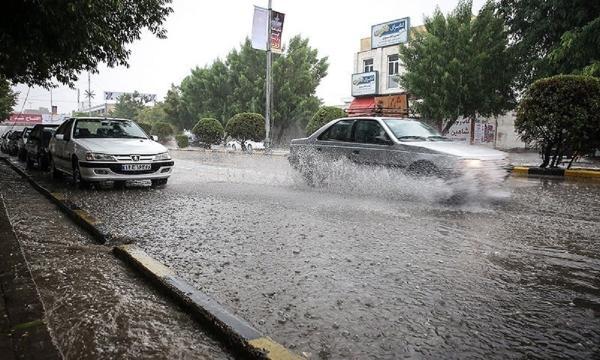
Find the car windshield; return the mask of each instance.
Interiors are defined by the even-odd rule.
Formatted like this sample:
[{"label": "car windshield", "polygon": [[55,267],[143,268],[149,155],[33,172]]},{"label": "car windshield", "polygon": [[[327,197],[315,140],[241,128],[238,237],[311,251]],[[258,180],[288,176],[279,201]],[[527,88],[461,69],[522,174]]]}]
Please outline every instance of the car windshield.
[{"label": "car windshield", "polygon": [[147,139],[147,136],[139,126],[132,121],[126,120],[91,119],[78,119],[75,124],[75,128],[73,134],[73,138],[126,138]]},{"label": "car windshield", "polygon": [[386,119],[384,121],[397,139],[404,141],[419,141],[428,140],[432,141],[441,140],[447,140],[438,131],[428,125],[425,124],[418,121],[399,119]]}]

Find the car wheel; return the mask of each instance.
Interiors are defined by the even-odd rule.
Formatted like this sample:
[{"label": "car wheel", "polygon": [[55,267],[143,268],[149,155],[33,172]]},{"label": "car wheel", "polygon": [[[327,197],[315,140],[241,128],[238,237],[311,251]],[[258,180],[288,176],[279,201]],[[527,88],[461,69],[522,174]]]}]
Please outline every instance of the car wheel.
[{"label": "car wheel", "polygon": [[33,162],[30,156],[28,155],[30,154],[26,154],[25,158],[26,164],[26,168],[28,169],[32,169],[33,167]]},{"label": "car wheel", "polygon": [[77,160],[74,160],[73,163],[72,172],[73,176],[72,174],[73,185],[76,187],[83,188],[87,188],[89,184],[86,180],[82,178],[80,168]]},{"label": "car wheel", "polygon": [[37,161],[38,163],[39,168],[43,171],[48,171],[48,166],[49,168],[48,161],[43,157],[38,157]]},{"label": "car wheel", "polygon": [[440,175],[439,171],[436,166],[432,163],[428,161],[417,161],[409,166],[407,170],[408,174],[412,176],[419,177],[437,177]]},{"label": "car wheel", "polygon": [[168,179],[153,179],[151,180],[152,184],[152,187],[158,187],[166,185],[168,181]]},{"label": "car wheel", "polygon": [[53,159],[51,156],[50,161],[49,167],[50,171],[50,175],[52,179],[56,179],[57,180],[62,178],[62,174],[56,167]]}]

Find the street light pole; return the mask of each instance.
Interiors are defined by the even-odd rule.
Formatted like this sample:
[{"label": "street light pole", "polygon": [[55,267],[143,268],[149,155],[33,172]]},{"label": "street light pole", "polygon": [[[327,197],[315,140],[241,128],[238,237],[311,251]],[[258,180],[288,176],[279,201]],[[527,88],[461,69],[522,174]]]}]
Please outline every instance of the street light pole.
[{"label": "street light pole", "polygon": [[271,128],[271,103],[272,81],[272,53],[271,48],[272,26],[271,22],[272,14],[272,0],[268,0],[268,17],[267,21],[268,27],[268,31],[266,53],[267,57],[266,72],[266,98],[265,121],[265,130],[266,134],[265,139],[265,147],[268,152],[271,148],[271,136],[270,132]]}]

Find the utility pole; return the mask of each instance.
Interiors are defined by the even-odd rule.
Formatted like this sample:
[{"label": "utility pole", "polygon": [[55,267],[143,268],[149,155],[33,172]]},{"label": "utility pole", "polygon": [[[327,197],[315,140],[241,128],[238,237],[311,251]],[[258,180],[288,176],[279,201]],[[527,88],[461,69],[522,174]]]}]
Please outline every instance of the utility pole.
[{"label": "utility pole", "polygon": [[266,99],[265,122],[265,132],[266,130],[265,145],[267,152],[271,150],[271,136],[270,132],[271,128],[271,103],[272,81],[272,53],[271,49],[272,27],[271,21],[272,17],[272,0],[268,0],[268,18],[267,22],[268,26],[268,32],[266,49],[267,49],[266,53],[267,57],[266,66]]},{"label": "utility pole", "polygon": [[91,86],[90,73],[88,70],[88,116],[91,116],[91,99],[92,95],[91,90]]}]

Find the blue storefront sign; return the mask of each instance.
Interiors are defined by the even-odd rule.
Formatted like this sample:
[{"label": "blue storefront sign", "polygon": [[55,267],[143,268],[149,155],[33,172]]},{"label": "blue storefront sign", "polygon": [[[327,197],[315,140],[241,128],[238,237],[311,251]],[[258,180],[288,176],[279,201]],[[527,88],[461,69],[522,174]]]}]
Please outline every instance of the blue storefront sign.
[{"label": "blue storefront sign", "polygon": [[410,18],[406,18],[400,19],[372,26],[371,39],[371,46],[373,49],[408,42],[408,33],[410,26]]},{"label": "blue storefront sign", "polygon": [[376,95],[378,91],[378,74],[377,70],[372,72],[352,74],[352,88],[351,95],[356,97],[357,96]]}]

